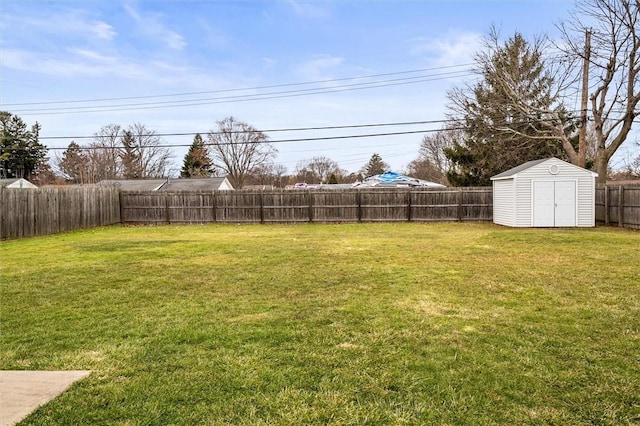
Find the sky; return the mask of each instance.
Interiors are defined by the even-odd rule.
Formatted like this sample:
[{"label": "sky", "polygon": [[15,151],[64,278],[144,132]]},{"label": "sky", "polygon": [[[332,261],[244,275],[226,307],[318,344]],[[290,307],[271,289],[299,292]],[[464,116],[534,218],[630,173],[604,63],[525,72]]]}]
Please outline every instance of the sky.
[{"label": "sky", "polygon": [[[262,0],[247,0],[61,1],[1,0],[0,5],[0,108],[20,116],[29,125],[39,122],[41,142],[51,149],[50,156],[60,155],[72,140],[85,145],[102,126],[140,123],[163,136],[163,143],[171,147],[174,155],[171,173],[176,176],[195,132],[204,134],[216,127],[216,122],[230,116],[266,132],[278,152],[275,162],[293,173],[298,163],[319,156],[328,157],[350,172],[360,170],[375,152],[397,172],[417,157],[422,136],[441,128],[447,112],[447,91],[473,82],[477,78],[471,71],[474,55],[492,25],[506,38],[518,31],[528,37],[545,34],[558,37],[556,25],[567,17],[574,4],[572,0]],[[624,162],[633,150],[633,140],[625,142],[614,164]],[[394,124],[385,126],[349,127],[372,124]],[[346,136],[387,134],[354,138]]]}]

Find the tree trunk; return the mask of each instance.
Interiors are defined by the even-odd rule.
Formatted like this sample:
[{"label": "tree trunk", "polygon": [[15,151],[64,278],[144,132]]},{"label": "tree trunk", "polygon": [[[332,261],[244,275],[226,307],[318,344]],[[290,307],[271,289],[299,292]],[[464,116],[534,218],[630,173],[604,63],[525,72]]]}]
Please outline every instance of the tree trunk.
[{"label": "tree trunk", "polygon": [[605,184],[607,179],[607,175],[609,159],[606,152],[602,151],[598,152],[596,160],[596,172],[598,175],[596,178],[596,184]]}]

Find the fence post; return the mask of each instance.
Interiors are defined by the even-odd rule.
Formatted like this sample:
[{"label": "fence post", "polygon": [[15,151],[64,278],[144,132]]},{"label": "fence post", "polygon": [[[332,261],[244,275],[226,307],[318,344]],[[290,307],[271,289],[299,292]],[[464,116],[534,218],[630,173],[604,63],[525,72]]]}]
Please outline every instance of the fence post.
[{"label": "fence post", "polygon": [[118,188],[118,199],[119,207],[120,223],[123,224],[125,223],[124,217],[124,206],[123,195],[123,191]]},{"label": "fence post", "polygon": [[4,195],[5,188],[4,187],[0,187],[0,240],[6,239],[6,229],[5,231],[6,223],[5,213],[7,209],[8,210],[5,206]]},{"label": "fence post", "polygon": [[411,213],[412,207],[412,190],[410,189],[408,190],[407,203],[407,218],[408,222],[411,222],[412,220],[412,211]]},{"label": "fence post", "polygon": [[262,189],[259,193],[259,197],[260,215],[260,223],[263,224],[264,224],[264,200],[263,195],[264,191]]},{"label": "fence post", "polygon": [[463,197],[462,188],[459,188],[457,194],[457,219],[460,223],[462,220],[462,205]]},{"label": "fence post", "polygon": [[170,194],[167,192],[163,194],[165,199],[165,215],[167,224],[171,224],[170,217],[169,199],[168,195]]},{"label": "fence post", "polygon": [[212,192],[212,219],[213,223],[216,223],[217,222],[216,211],[216,192],[214,189]]},{"label": "fence post", "polygon": [[357,217],[358,223],[361,223],[362,221],[362,207],[361,192],[360,190],[356,190],[357,210]]},{"label": "fence post", "polygon": [[308,202],[308,211],[309,223],[313,222],[314,218],[313,213],[313,205],[314,207],[313,198],[313,193],[309,190],[307,190]]},{"label": "fence post", "polygon": [[609,188],[605,183],[604,188],[604,221],[607,226],[610,224],[610,216],[609,207],[610,209],[609,203],[610,205]]},{"label": "fence post", "polygon": [[624,188],[621,184],[619,187],[619,191],[618,216],[618,224],[620,227],[624,227]]}]

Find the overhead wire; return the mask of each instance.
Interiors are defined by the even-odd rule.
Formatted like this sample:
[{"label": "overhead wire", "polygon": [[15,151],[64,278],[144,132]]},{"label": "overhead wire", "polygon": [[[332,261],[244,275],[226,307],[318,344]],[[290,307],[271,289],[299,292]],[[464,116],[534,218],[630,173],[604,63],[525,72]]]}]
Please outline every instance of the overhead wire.
[{"label": "overhead wire", "polygon": [[330,83],[334,82],[354,80],[368,78],[383,77],[395,75],[401,75],[414,73],[472,66],[473,63],[462,64],[400,71],[339,78],[318,80],[312,81],[248,87],[243,88],[211,90],[205,91],[187,92],[166,94],[137,96],[87,99],[79,100],[44,101],[36,102],[12,103],[5,103],[4,106],[46,105],[51,104],[80,103],[130,100],[185,96],[189,96],[218,93],[224,93],[240,91],[257,90],[269,89],[285,87],[292,87],[305,85]]},{"label": "overhead wire", "polygon": [[50,108],[13,110],[22,115],[52,115],[86,113],[94,113],[157,109],[219,104],[267,100],[287,98],[352,91],[413,84],[459,77],[467,77],[473,75],[470,69],[436,74],[427,76],[409,77],[358,83],[321,88],[312,88],[254,94],[228,96],[198,99],[168,101],[128,104]]},{"label": "overhead wire", "polygon": [[[372,123],[364,124],[342,125],[305,127],[281,128],[271,129],[258,129],[231,131],[223,131],[186,132],[176,133],[158,133],[154,132],[145,134],[136,134],[135,136],[143,137],[144,136],[157,136],[161,137],[174,136],[194,136],[197,134],[221,134],[225,133],[238,134],[258,132],[265,133],[304,131],[329,130],[333,130],[376,127],[407,126],[412,125],[435,124],[450,122],[453,120],[425,120],[421,121],[390,122],[382,123]],[[42,140],[67,139],[87,139],[99,137],[99,135],[87,135],[83,136],[42,136],[38,138]]]},{"label": "overhead wire", "polygon": [[[422,130],[392,132],[359,134],[330,136],[299,138],[295,138],[272,140],[265,140],[263,144],[289,143],[294,142],[307,142],[350,139],[356,139],[372,137],[392,136],[431,133],[442,129],[420,129]],[[234,142],[204,143],[205,146],[209,146],[220,145],[224,146],[233,145],[241,145],[247,142]],[[191,143],[186,144],[162,144],[160,147],[167,148],[190,147]],[[83,150],[95,150],[110,149],[109,147],[99,146],[80,147]],[[69,147],[47,147],[47,150],[55,151],[60,150],[67,150]],[[159,145],[141,145],[136,147],[142,149],[146,148],[159,147]],[[4,150],[11,150],[11,148],[7,148]]]}]

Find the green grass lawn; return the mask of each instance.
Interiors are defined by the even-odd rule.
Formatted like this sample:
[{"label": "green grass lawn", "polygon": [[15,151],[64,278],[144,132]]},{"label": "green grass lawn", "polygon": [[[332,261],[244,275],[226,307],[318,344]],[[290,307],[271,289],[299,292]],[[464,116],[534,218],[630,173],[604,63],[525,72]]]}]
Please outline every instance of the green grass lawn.
[{"label": "green grass lawn", "polygon": [[113,227],[0,243],[0,369],[40,370],[91,369],[92,375],[28,417],[23,424],[195,425],[200,424],[424,424],[463,425],[503,424],[612,425],[640,424],[640,232],[610,228],[580,229],[513,229],[484,224],[379,224],[268,226]]}]

